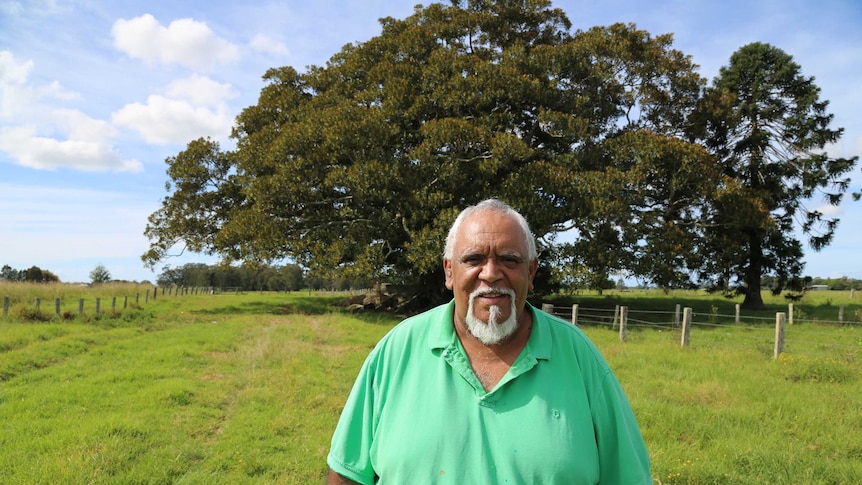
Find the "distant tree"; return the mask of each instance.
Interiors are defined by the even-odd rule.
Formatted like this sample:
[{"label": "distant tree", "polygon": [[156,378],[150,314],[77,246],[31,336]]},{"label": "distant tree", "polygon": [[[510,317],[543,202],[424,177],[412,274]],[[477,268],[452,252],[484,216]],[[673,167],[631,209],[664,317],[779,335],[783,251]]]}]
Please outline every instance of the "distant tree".
[{"label": "distant tree", "polygon": [[42,282],[60,282],[60,278],[55,274],[50,271],[46,270],[42,270]]},{"label": "distant tree", "polygon": [[787,53],[768,44],[752,43],[741,48],[731,56],[729,65],[722,68],[702,102],[706,144],[717,156],[724,180],[713,207],[704,214],[704,223],[708,225],[710,241],[704,245],[704,254],[708,254],[702,271],[717,287],[728,288],[734,285],[746,295],[742,305],[747,308],[762,308],[761,281],[764,274],[775,275],[774,288],[779,290],[792,281],[798,281],[803,267],[802,243],[794,236],[798,221],[811,249],[819,251],[831,242],[838,223],[838,218],[828,218],[823,211],[805,205],[811,199],[819,195],[827,205],[839,205],[851,181],[847,175],[855,166],[857,158],[831,158],[825,152],[826,146],[839,140],[843,130],[829,128],[833,115],[826,112],[828,101],[820,100],[820,90],[812,78],[803,76],[800,68]]},{"label": "distant tree", "polygon": [[23,280],[25,275],[20,271],[15,269],[8,265],[4,265],[0,270],[0,279],[10,281],[19,281]]},{"label": "distant tree", "polygon": [[302,289],[304,286],[303,278],[304,279],[303,271],[301,267],[295,264],[288,264],[280,268],[279,272],[283,279],[286,291],[296,291]]},{"label": "distant tree", "polygon": [[43,270],[37,266],[34,265],[25,271],[25,275],[23,279],[24,281],[35,282],[42,282],[44,274]]},{"label": "distant tree", "polygon": [[104,283],[111,281],[111,274],[105,266],[101,264],[97,264],[97,266],[90,272],[89,277],[90,275],[91,284],[96,285]]}]

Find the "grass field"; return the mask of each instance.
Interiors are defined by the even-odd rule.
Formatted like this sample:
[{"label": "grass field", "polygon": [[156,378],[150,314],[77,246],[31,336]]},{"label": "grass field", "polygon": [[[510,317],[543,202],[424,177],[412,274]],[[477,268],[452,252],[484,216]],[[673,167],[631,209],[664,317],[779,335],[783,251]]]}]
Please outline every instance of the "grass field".
[{"label": "grass field", "polygon": [[[250,294],[238,295],[188,295],[163,298],[98,318],[50,319],[27,323],[14,316],[0,320],[0,484],[63,483],[127,484],[132,483],[322,483],[330,436],[357,370],[371,347],[398,319],[389,315],[348,315],[331,306],[339,297],[301,294]],[[833,313],[844,297],[831,295],[832,301],[798,303],[811,318],[788,329],[788,352],[772,359],[770,309],[763,313],[768,322],[695,328],[691,346],[682,349],[674,329],[632,328],[625,344],[607,326],[584,327],[611,364],[630,397],[650,451],[656,484],[862,484],[862,326],[826,324],[818,312]],[[625,294],[600,297],[582,295],[583,306],[613,305],[622,302],[634,308],[665,308],[678,299],[655,295]],[[689,294],[705,316],[727,312],[725,307]],[[848,317],[858,310],[859,294],[844,308]]]}]

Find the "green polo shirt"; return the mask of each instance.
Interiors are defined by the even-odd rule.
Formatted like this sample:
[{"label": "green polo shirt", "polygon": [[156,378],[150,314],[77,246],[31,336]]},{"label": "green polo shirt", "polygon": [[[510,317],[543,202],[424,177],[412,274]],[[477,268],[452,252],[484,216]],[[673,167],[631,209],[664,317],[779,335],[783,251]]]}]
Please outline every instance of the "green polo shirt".
[{"label": "green polo shirt", "polygon": [[632,410],[616,378],[594,345],[575,326],[528,306],[533,316],[533,327],[528,343],[511,368],[491,392],[485,391],[473,371],[453,327],[453,302],[400,322],[379,342],[367,358],[352,389],[336,429],[327,462],[332,470],[361,484],[610,484],[617,485],[652,484],[648,455]]}]

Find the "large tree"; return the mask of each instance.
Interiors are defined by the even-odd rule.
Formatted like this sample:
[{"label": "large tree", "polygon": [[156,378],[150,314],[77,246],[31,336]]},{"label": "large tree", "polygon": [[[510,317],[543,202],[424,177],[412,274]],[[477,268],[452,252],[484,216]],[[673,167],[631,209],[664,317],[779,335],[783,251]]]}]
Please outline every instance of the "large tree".
[{"label": "large tree", "polygon": [[230,260],[294,260],[304,267],[415,284],[428,290],[425,301],[443,296],[440,258],[445,233],[460,208],[488,197],[499,196],[523,211],[546,247],[554,234],[575,229],[579,242],[560,254],[575,254],[578,263],[605,281],[610,274],[628,272],[665,286],[686,284],[698,262],[690,246],[702,236],[695,218],[715,185],[712,160],[704,148],[686,141],[685,129],[704,83],[689,58],[673,48],[671,35],[654,36],[631,25],[620,24],[572,32],[568,17],[545,0],[453,0],[450,6],[431,4],[403,20],[383,18],[381,34],[363,43],[347,45],[323,67],[314,66],[303,74],[288,66],[269,70],[258,103],[244,110],[235,122],[236,150],[225,154],[210,140],[197,140],[168,162],[173,191],[146,226],[152,247],[143,259],[151,265],[165,257],[172,246],[183,241],[193,250],[219,254]]},{"label": "large tree", "polygon": [[809,246],[817,252],[831,242],[838,222],[838,218],[829,218],[816,205],[821,202],[837,207],[848,188],[851,179],[847,176],[858,159],[833,158],[827,155],[825,148],[839,139],[843,130],[830,128],[833,116],[827,112],[828,101],[820,100],[820,91],[813,78],[804,76],[799,65],[784,51],[768,44],[752,43],[741,48],[732,55],[728,66],[722,68],[704,99],[704,115],[708,128],[707,144],[717,156],[725,181],[707,218],[711,231],[710,257],[704,274],[720,287],[737,286],[745,295],[743,307],[762,308],[761,279],[762,275],[775,275],[778,290],[801,275],[803,249],[795,234],[797,226],[807,236]]}]

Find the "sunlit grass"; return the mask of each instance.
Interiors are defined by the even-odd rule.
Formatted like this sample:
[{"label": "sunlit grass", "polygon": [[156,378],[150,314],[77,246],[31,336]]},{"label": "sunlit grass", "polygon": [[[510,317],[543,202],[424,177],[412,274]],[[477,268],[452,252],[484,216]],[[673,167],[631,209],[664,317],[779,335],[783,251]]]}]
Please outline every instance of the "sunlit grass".
[{"label": "sunlit grass", "polygon": [[[322,483],[330,437],[354,377],[369,350],[398,318],[380,314],[349,315],[332,306],[338,296],[268,294],[194,295],[159,299],[129,313],[130,317],[40,322],[0,319],[0,483],[255,483]],[[862,359],[862,328],[805,323],[788,328],[787,352],[773,360],[771,324],[694,328],[690,347],[682,348],[676,329],[632,328],[625,343],[608,327],[584,327],[614,369],[632,401],[650,452],[656,484],[862,484]],[[667,301],[650,301],[654,306],[667,305]]]}]

